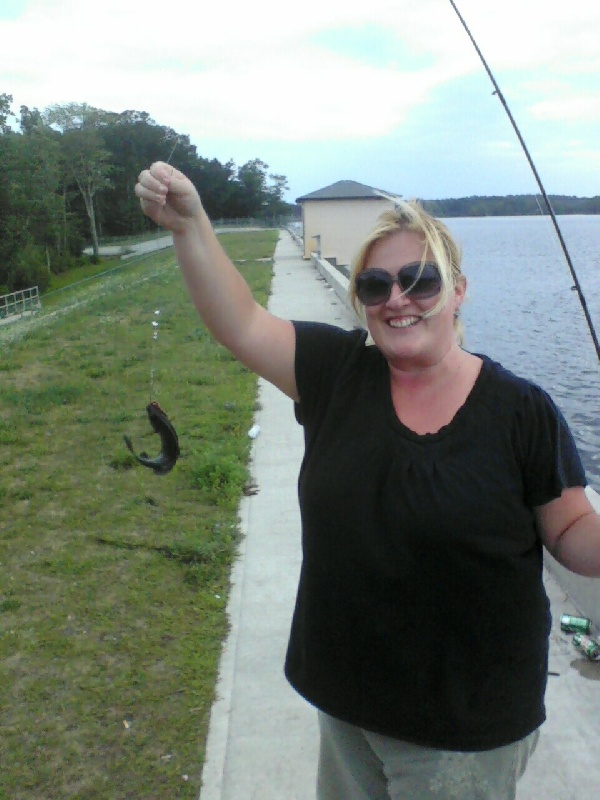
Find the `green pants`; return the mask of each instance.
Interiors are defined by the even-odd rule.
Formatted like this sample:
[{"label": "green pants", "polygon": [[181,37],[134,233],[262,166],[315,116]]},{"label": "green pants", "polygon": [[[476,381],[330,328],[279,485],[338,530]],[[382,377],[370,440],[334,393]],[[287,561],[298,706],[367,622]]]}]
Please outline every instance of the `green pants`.
[{"label": "green pants", "polygon": [[477,752],[459,752],[431,749],[366,731],[319,712],[321,738],[317,784],[317,800],[515,800],[517,781],[523,774],[538,741],[540,731],[535,731],[521,741],[492,750]]}]

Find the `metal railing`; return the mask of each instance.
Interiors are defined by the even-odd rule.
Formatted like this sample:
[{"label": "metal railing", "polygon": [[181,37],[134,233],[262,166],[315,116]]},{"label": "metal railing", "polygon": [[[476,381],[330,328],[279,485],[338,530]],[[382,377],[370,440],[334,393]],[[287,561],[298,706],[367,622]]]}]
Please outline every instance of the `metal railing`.
[{"label": "metal railing", "polygon": [[32,313],[41,308],[41,303],[38,286],[29,288],[0,296],[0,319],[4,319],[14,316],[22,316],[27,313]]}]

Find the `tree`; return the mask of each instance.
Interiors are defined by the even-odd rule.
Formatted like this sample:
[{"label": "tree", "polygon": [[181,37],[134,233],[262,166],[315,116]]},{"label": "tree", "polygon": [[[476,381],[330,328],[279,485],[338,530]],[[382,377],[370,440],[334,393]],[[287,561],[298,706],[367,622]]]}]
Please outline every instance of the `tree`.
[{"label": "tree", "polygon": [[266,172],[269,166],[260,159],[256,158],[239,167],[237,177],[238,186],[234,201],[237,207],[237,217],[262,217],[266,201]]},{"label": "tree", "polygon": [[0,283],[12,290],[26,287],[34,284],[45,285],[49,279],[49,266],[53,258],[52,251],[60,237],[62,207],[60,194],[61,170],[59,159],[59,145],[56,135],[45,126],[37,127],[32,125],[27,136],[12,131],[0,136],[0,161],[3,167],[0,174]]},{"label": "tree", "polygon": [[288,183],[283,175],[267,175],[268,165],[256,157],[239,168],[230,160],[225,163],[200,157],[188,136],[156,123],[146,112],[129,110],[119,113],[109,112],[81,103],[51,106],[41,113],[37,108],[20,107],[20,132],[10,126],[12,95],[0,93],[0,284],[15,289],[30,281],[42,286],[49,281],[50,271],[57,273],[78,263],[84,241],[82,231],[89,225],[94,254],[98,258],[98,237],[102,229],[111,236],[137,234],[153,226],[141,212],[133,190],[139,172],[155,160],[167,160],[190,177],[197,187],[209,215],[214,219],[241,217],[275,218],[291,208],[282,199]]},{"label": "tree", "polygon": [[36,108],[30,110],[27,106],[23,105],[20,108],[20,126],[21,132],[25,135],[31,135],[37,132],[45,130],[47,126],[40,111]]},{"label": "tree", "polygon": [[282,216],[288,216],[292,214],[293,210],[293,206],[283,200],[284,192],[290,189],[285,175],[272,174],[268,176],[272,183],[266,190],[266,200],[265,213],[267,217],[274,220]]},{"label": "tree", "polygon": [[45,291],[50,284],[51,272],[47,262],[45,247],[35,244],[30,238],[20,249],[11,267],[8,282],[11,291],[17,291],[37,286],[40,292]]},{"label": "tree", "polygon": [[115,115],[98,129],[105,148],[110,154],[112,187],[103,190],[98,199],[98,213],[103,230],[112,235],[126,235],[143,230],[152,224],[140,212],[139,202],[134,193],[134,187],[140,171],[156,160],[167,161],[171,156],[171,162],[187,173],[197,161],[196,148],[190,144],[188,136],[178,134],[171,128],[158,125],[146,112],[128,110]]},{"label": "tree", "polygon": [[257,158],[242,165],[238,170],[230,205],[230,216],[243,217],[250,217],[274,220],[284,215],[290,215],[293,211],[293,206],[283,200],[284,192],[288,190],[287,178],[283,175],[277,174],[269,174],[267,179],[268,164]]},{"label": "tree", "polygon": [[12,132],[10,127],[7,122],[9,116],[12,116],[11,108],[11,104],[13,100],[13,96],[3,93],[0,96],[0,134],[7,134]]},{"label": "tree", "polygon": [[235,211],[232,207],[232,202],[237,190],[236,173],[235,163],[231,160],[223,164],[216,159],[205,159],[200,157],[190,169],[188,175],[200,194],[204,208],[211,219],[217,220],[236,216]]},{"label": "tree", "polygon": [[47,123],[61,131],[62,156],[66,175],[75,182],[82,196],[89,222],[94,260],[99,258],[99,250],[95,203],[96,194],[101,190],[111,186],[109,175],[111,171],[110,153],[104,148],[99,128],[115,118],[115,114],[83,104],[70,103],[65,105],[54,105],[45,110],[44,117]]},{"label": "tree", "polygon": [[36,108],[31,110],[26,106],[20,106],[20,125],[26,150],[31,154],[41,153],[42,164],[47,165],[42,180],[38,178],[35,184],[35,194],[48,203],[52,203],[54,208],[52,229],[48,228],[43,241],[52,243],[49,265],[54,273],[61,272],[78,261],[84,244],[81,228],[82,216],[70,210],[73,198],[78,195],[78,190],[69,188],[61,155],[61,134],[54,130],[45,122],[42,113]]}]

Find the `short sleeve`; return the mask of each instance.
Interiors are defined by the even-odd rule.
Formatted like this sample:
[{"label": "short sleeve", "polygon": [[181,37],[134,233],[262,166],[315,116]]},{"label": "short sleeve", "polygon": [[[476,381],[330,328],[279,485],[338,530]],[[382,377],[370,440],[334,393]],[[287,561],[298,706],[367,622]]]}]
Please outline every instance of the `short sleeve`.
[{"label": "short sleeve", "polygon": [[523,428],[521,432],[521,440],[523,444],[525,500],[531,507],[542,505],[560,496],[564,489],[577,486],[585,487],[587,483],[585,472],[572,434],[563,415],[547,393],[536,385],[532,385],[524,401],[524,414],[520,421]]},{"label": "short sleeve", "polygon": [[319,408],[326,404],[332,392],[341,371],[353,352],[363,348],[367,336],[366,331],[358,329],[349,331],[324,323],[293,321],[296,334],[295,371],[300,401],[295,404],[296,420],[303,425],[313,419]]}]

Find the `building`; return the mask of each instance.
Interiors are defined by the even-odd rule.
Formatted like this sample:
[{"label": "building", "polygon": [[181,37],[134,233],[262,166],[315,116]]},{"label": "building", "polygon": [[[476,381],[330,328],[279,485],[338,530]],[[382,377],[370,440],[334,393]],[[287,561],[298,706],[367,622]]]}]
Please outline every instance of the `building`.
[{"label": "building", "polygon": [[321,189],[296,199],[302,210],[304,257],[309,259],[311,252],[319,252],[322,258],[337,266],[345,266],[350,265],[362,242],[373,228],[379,215],[391,205],[391,201],[382,195],[388,194],[372,187],[350,180],[342,180]]}]

